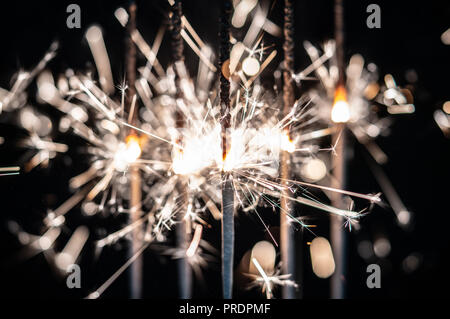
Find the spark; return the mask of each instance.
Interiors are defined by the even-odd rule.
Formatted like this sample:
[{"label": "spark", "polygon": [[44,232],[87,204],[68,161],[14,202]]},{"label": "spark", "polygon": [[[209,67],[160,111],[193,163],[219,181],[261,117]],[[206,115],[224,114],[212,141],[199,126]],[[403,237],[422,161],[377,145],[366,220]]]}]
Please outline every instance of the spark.
[{"label": "spark", "polygon": [[266,293],[267,299],[271,299],[273,295],[272,296],[272,292],[270,280],[267,275],[264,271],[259,263],[256,258],[252,258],[252,261],[255,266],[261,275],[264,282],[264,285],[262,289],[264,291],[262,292],[267,291]]},{"label": "spark", "polygon": [[197,226],[196,224],[195,232],[191,242],[187,250],[186,251],[186,256],[189,258],[193,257],[199,245],[201,239],[203,227],[202,226],[198,224]]},{"label": "spark", "polygon": [[[271,275],[266,275],[261,266],[261,271],[259,276],[252,274],[247,274],[253,281],[249,284],[248,288],[250,289],[256,287],[261,287],[262,292],[266,294],[267,299],[273,298],[273,294],[272,291],[275,286],[288,286],[298,288],[298,284],[294,282],[294,281],[290,279],[291,275],[289,274],[281,274],[281,268],[278,266]],[[259,264],[255,258],[251,260],[255,265]],[[255,260],[256,264],[252,261]],[[262,275],[264,272],[265,276]]]},{"label": "spark", "polygon": [[[378,84],[378,77],[377,68],[372,62],[365,66],[365,62],[362,56],[357,54],[351,57],[346,70],[346,85],[336,87],[337,79],[336,65],[333,59],[325,59],[326,56],[333,56],[335,52],[335,45],[332,40],[324,44],[324,55],[319,59],[319,50],[312,46],[309,42],[305,42],[305,48],[312,61],[311,68],[307,68],[315,73],[321,84],[307,94],[324,108],[319,114],[324,123],[344,123],[359,143],[363,145],[377,164],[383,164],[388,161],[388,157],[374,141],[383,132],[387,130],[390,122],[390,118],[381,118],[372,106],[385,107],[388,114],[409,114],[415,112],[412,96],[409,91],[399,87],[392,75],[388,74],[384,76],[382,85]],[[398,217],[401,212],[407,212],[403,204],[392,185],[384,174],[380,173],[381,168],[376,168],[371,163],[371,169],[377,172],[376,177],[379,184]],[[381,203],[380,195],[370,196],[361,197],[375,203]],[[301,71],[296,78],[298,83],[302,79]],[[442,116],[434,114],[439,118],[440,123],[444,122]],[[332,190],[344,194],[338,190]],[[329,62],[328,66],[324,62]]]},{"label": "spark", "polygon": [[[86,35],[98,72],[98,82],[92,76],[69,70],[55,82],[50,71],[41,72],[37,80],[38,94],[42,102],[52,105],[62,113],[60,131],[80,137],[84,142],[83,153],[89,167],[68,182],[75,193],[54,210],[50,210],[44,220],[46,231],[41,237],[41,248],[52,246],[57,236],[49,231],[55,229],[59,232],[66,223],[67,213],[81,203],[81,208],[86,215],[130,213],[137,209],[128,203],[131,180],[130,167],[138,169],[142,174],[142,199],[138,204],[143,216],[95,242],[98,248],[102,248],[126,237],[138,227],[145,227],[144,245],[102,285],[87,298],[97,298],[139,257],[150,244],[164,242],[181,216],[194,232],[189,246],[181,248],[164,248],[163,254],[188,259],[197,275],[213,259],[214,249],[201,238],[206,215],[211,214],[215,219],[220,220],[222,174],[226,172],[236,199],[236,209],[256,214],[276,245],[275,240],[258,211],[259,207],[267,205],[279,209],[278,201],[284,196],[295,202],[357,221],[366,210],[339,209],[305,196],[294,195],[299,189],[310,188],[339,193],[376,203],[380,201],[379,195],[369,195],[303,182],[295,175],[289,181],[279,178],[280,152],[291,152],[293,165],[302,166],[314,160],[319,152],[332,153],[334,148],[320,148],[320,139],[335,132],[324,120],[321,112],[324,95],[318,93],[303,97],[290,106],[289,113],[280,120],[279,98],[276,92],[263,88],[259,78],[278,53],[272,46],[263,44],[263,30],[276,29],[267,19],[267,9],[256,6],[253,19],[244,39],[236,39],[230,59],[231,108],[227,114],[221,114],[213,56],[211,50],[200,38],[186,18],[182,17],[183,29],[181,35],[199,59],[197,78],[191,78],[183,61],[163,69],[157,57],[164,31],[160,31],[151,47],[137,30],[132,31],[131,38],[147,61],[144,67],[138,68],[140,75],[135,84],[137,95],[133,95],[130,107],[125,109],[127,85],[124,81],[115,93],[110,63],[100,27],[94,26],[88,29]],[[77,228],[63,251],[56,254],[55,263],[62,269],[77,259],[90,234],[84,228]],[[57,143],[36,133],[31,135],[25,144],[43,152],[33,160],[33,166],[69,149],[67,145]],[[268,297],[272,297],[272,285],[297,285],[276,269],[268,276],[255,258],[253,262],[262,276],[255,279],[256,284],[266,286]],[[314,58],[312,65],[300,72],[296,79],[303,80],[312,72],[319,72],[332,55],[333,45],[328,45],[323,56]],[[221,124],[225,115],[231,119],[227,133],[227,149],[223,151]],[[386,79],[392,94],[387,97],[393,107],[400,98],[398,88]],[[126,9],[120,8],[114,13],[121,25],[126,27],[128,20]],[[311,227],[293,214],[280,209],[280,214],[288,214],[290,220],[307,229]],[[176,128],[175,113],[183,115],[186,124],[183,129]],[[187,195],[183,196],[175,187],[180,182],[186,183]],[[247,15],[254,9],[242,9],[236,14]],[[175,84],[175,74],[179,76],[180,93]],[[322,161],[320,176],[327,170]],[[350,90],[348,103],[352,107]],[[146,107],[138,109],[141,101]]]},{"label": "spark", "polygon": [[0,167],[0,176],[18,175],[20,174],[20,167],[16,166],[12,166],[10,167]]},{"label": "spark", "polygon": [[98,288],[87,296],[86,299],[98,299],[111,284],[132,264],[136,259],[140,257],[145,250],[150,244],[152,242],[145,242],[136,252],[130,259],[129,258],[125,264],[124,264],[109,278]]},{"label": "spark", "polygon": [[336,90],[335,100],[334,101],[331,114],[331,118],[333,122],[338,123],[344,123],[350,120],[350,114],[349,105],[347,101],[346,95],[346,91],[344,87],[338,87]]}]

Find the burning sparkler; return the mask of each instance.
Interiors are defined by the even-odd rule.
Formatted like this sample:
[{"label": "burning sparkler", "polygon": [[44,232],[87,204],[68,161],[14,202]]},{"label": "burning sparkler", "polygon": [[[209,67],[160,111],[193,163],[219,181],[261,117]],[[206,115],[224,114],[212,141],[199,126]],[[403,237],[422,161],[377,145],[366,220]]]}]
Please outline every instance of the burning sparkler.
[{"label": "burning sparkler", "polygon": [[[59,110],[62,115],[59,128],[64,133],[73,133],[85,141],[84,153],[90,164],[88,170],[70,179],[70,187],[77,191],[67,201],[47,214],[41,248],[51,246],[65,222],[65,215],[79,203],[86,215],[127,213],[133,216],[125,227],[96,241],[96,246],[101,249],[128,236],[137,244],[127,262],[89,297],[98,298],[126,268],[135,263],[150,243],[166,241],[174,225],[185,224],[183,234],[189,233],[176,248],[166,250],[175,258],[187,261],[196,274],[211,259],[201,252],[213,251],[201,237],[206,213],[223,222],[224,298],[231,298],[232,287],[234,219],[237,211],[255,213],[268,230],[258,211],[258,207],[265,206],[279,209],[283,225],[310,228],[287,203],[298,203],[342,217],[349,221],[357,221],[363,214],[352,207],[335,207],[319,202],[306,188],[313,188],[368,200],[371,204],[380,202],[379,195],[366,195],[314,184],[326,174],[326,167],[317,157],[318,152],[332,152],[336,147],[321,148],[317,140],[332,133],[332,129],[322,125],[321,108],[323,97],[318,93],[296,99],[291,93],[286,95],[283,109],[279,108],[280,96],[260,85],[259,76],[277,54],[263,43],[263,32],[279,33],[279,28],[267,19],[267,10],[247,0],[235,9],[231,25],[238,27],[254,9],[254,18],[243,40],[231,37],[228,23],[231,17],[231,3],[226,1],[221,23],[220,78],[218,82],[212,51],[200,38],[186,18],[179,13],[182,28],[178,33],[199,57],[199,69],[196,79],[190,76],[182,58],[164,70],[157,58],[163,32],[158,33],[152,46],[146,43],[131,19],[132,13],[120,7],[114,14],[124,27],[129,26],[130,40],[147,60],[146,66],[137,67],[130,52],[127,74],[136,73],[115,92],[111,69],[100,26],[92,26],[86,34],[98,72],[98,80],[91,75],[69,69],[55,81],[50,71],[41,72],[37,80],[39,98]],[[287,286],[291,292],[297,285],[289,279],[293,267],[283,268],[282,274],[274,267],[265,270],[260,257],[251,260],[257,271],[255,281],[271,298],[273,285]],[[85,228],[77,228],[56,261],[61,267],[76,260],[89,235]],[[300,79],[315,70],[322,70],[324,64],[332,55],[327,49],[323,58],[314,59],[313,65],[301,73]],[[306,182],[287,172],[291,168],[294,173],[300,166],[309,178]],[[281,239],[282,249],[293,244],[290,238]],[[188,297],[190,284],[186,283],[183,295]],[[291,252],[285,252],[283,260],[291,256]],[[137,108],[140,101],[146,108]],[[184,126],[177,125],[181,117]],[[278,246],[276,239],[271,235],[274,244]],[[353,95],[349,90],[349,102]],[[285,76],[293,78],[288,71]]]},{"label": "burning sparkler", "polygon": [[[346,69],[346,82],[345,86],[335,84],[338,80],[332,70],[336,68],[332,59],[328,68],[323,64],[318,64],[319,61],[327,61],[326,57],[333,53],[335,46],[333,42],[327,42],[324,47],[325,52],[321,57],[318,50],[309,43],[305,41],[305,48],[312,61],[312,65],[319,65],[313,69],[322,85],[308,92],[309,98],[314,98],[321,107],[319,113],[323,121],[340,125],[345,125],[347,129],[367,150],[377,165],[387,163],[388,157],[375,142],[377,137],[387,134],[391,121],[390,117],[381,117],[382,111],[376,112],[377,109],[384,108],[388,114],[409,114],[415,111],[409,91],[398,86],[391,75],[385,75],[383,84],[377,84],[378,77],[377,68],[372,62],[366,66],[363,57],[359,55],[352,56]],[[400,225],[406,226],[404,215],[409,213],[389,182],[383,182],[387,178],[380,168],[374,168],[373,172],[396,215]],[[294,77],[298,82],[309,74],[303,71],[296,74]],[[336,135],[336,140],[343,144],[342,133]]]},{"label": "burning sparkler", "polygon": [[50,159],[54,158],[58,153],[65,153],[68,149],[67,145],[54,142],[50,136],[52,132],[53,125],[51,119],[47,116],[31,108],[28,104],[29,97],[27,90],[35,78],[40,75],[49,62],[55,57],[58,47],[58,43],[54,42],[36,66],[30,71],[19,71],[16,76],[16,79],[10,91],[0,88],[0,113],[7,112],[19,114],[17,123],[19,127],[23,128],[28,132],[28,136],[18,141],[17,147],[29,150],[32,155],[25,165],[25,171],[29,171],[37,166],[41,165],[46,166]]},{"label": "burning sparkler", "polygon": [[[333,158],[334,175],[332,186],[339,189],[345,188],[345,151],[348,140],[346,136],[350,131],[361,144],[365,146],[369,153],[378,164],[384,164],[387,160],[386,154],[375,144],[374,139],[385,132],[389,123],[389,118],[380,118],[371,105],[384,106],[389,114],[410,113],[414,112],[410,91],[399,88],[391,75],[384,76],[385,85],[380,87],[377,83],[378,78],[376,66],[371,64],[364,68],[364,59],[359,55],[354,55],[350,60],[349,64],[345,68],[344,40],[343,0],[335,0],[335,42],[327,42],[324,47],[324,54],[320,56],[319,51],[308,42],[305,42],[305,48],[312,61],[311,66],[298,74],[294,75],[295,81],[307,80],[310,73],[314,71],[321,83],[320,89],[312,90],[307,94],[320,105],[320,115],[325,122],[335,125],[335,132],[333,136],[336,154]],[[345,275],[345,233],[341,230],[342,220],[332,217],[331,224],[331,235],[336,261],[336,268],[332,285],[332,297],[341,298],[346,294],[341,280]],[[404,226],[408,224],[410,218],[405,216],[410,214],[405,207],[380,167],[371,165],[382,189],[386,195],[397,216],[399,224]],[[340,208],[350,207],[352,203],[335,191],[332,195],[333,205]],[[329,69],[324,65],[329,60]],[[335,53],[335,59],[330,59]]]}]

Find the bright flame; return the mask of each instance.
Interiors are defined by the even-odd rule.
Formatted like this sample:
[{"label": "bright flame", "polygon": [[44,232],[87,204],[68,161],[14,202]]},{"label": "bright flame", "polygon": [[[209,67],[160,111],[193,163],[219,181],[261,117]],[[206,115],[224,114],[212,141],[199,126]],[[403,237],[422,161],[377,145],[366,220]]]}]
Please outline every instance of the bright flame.
[{"label": "bright flame", "polygon": [[193,149],[186,149],[186,152],[181,149],[174,149],[174,154],[172,162],[172,168],[175,174],[184,175],[192,174],[201,170],[205,167],[200,163],[199,158],[201,158],[194,155],[196,154]]},{"label": "bright flame", "polygon": [[231,153],[231,148],[222,158],[221,165],[221,169],[225,172],[231,172],[237,163],[235,160],[235,158],[234,153]]},{"label": "bright flame", "polygon": [[331,113],[331,118],[333,122],[338,123],[343,123],[347,122],[350,118],[350,112],[349,105],[347,101],[347,96],[346,89],[342,86],[340,86],[336,89],[334,102]]},{"label": "bright flame", "polygon": [[295,144],[292,140],[288,131],[286,130],[285,129],[281,135],[281,149],[290,153],[294,152],[295,150]]},{"label": "bright flame", "polygon": [[186,164],[185,166],[183,152],[182,150],[177,148],[177,149],[174,150],[174,154],[172,162],[172,168],[176,175],[177,174],[185,174],[189,172],[191,170],[186,169]]},{"label": "bright flame", "polygon": [[187,135],[183,137],[183,147],[174,149],[172,154],[172,169],[175,174],[185,175],[197,173],[211,165],[219,156],[221,159],[220,136],[220,125],[208,134],[201,135],[195,134],[193,136]]},{"label": "bright flame", "polygon": [[129,165],[133,163],[138,159],[141,154],[141,148],[139,142],[139,138],[134,135],[129,135],[126,139],[126,143],[121,143],[119,146],[114,158],[114,168],[120,171],[125,171]]},{"label": "bright flame", "polygon": [[129,135],[126,139],[126,157],[129,163],[133,163],[134,162],[138,159],[141,154],[141,148],[139,142],[139,138],[135,135]]},{"label": "bright flame", "polygon": [[222,170],[226,172],[230,172],[235,169],[236,169],[241,165],[246,162],[245,153],[246,155],[246,147],[247,143],[246,143],[248,136],[246,136],[243,129],[234,129],[229,135],[227,140],[228,148],[224,158],[223,157],[221,162],[220,162]]}]

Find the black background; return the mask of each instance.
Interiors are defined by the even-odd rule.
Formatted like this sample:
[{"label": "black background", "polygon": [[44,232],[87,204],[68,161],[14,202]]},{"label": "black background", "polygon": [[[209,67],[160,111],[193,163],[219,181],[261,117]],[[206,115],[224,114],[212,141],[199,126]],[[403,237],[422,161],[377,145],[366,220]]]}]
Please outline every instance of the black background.
[{"label": "black background", "polygon": [[[433,121],[432,112],[449,99],[450,48],[441,42],[440,36],[450,25],[450,4],[446,1],[413,2],[409,1],[376,1],[381,7],[382,29],[367,29],[366,24],[368,1],[345,1],[346,57],[359,52],[367,61],[377,63],[381,74],[391,73],[400,85],[408,85],[404,74],[413,68],[418,75],[418,82],[414,84],[416,114],[396,116],[391,136],[377,140],[390,159],[385,169],[406,205],[414,214],[414,227],[406,232],[396,225],[393,212],[388,208],[377,207],[363,220],[361,232],[351,235],[349,254],[348,297],[356,298],[385,297],[441,297],[449,282],[447,266],[449,248],[448,227],[450,220],[448,202],[449,162],[449,142]],[[8,232],[6,225],[8,220],[16,220],[29,232],[38,233],[43,225],[39,222],[49,207],[55,208],[70,196],[67,180],[85,169],[88,161],[77,153],[77,146],[82,144],[78,139],[59,135],[55,130],[54,139],[75,145],[68,153],[53,160],[48,168],[37,168],[30,173],[0,178],[0,224],[1,288],[5,296],[42,298],[57,297],[84,297],[107,279],[125,260],[124,243],[103,251],[98,259],[88,247],[79,262],[83,270],[82,289],[68,290],[64,279],[55,272],[42,254],[18,263],[13,260],[21,248],[15,237]],[[66,26],[68,1],[7,1],[0,4],[0,87],[10,88],[11,78],[18,68],[30,69],[38,62],[53,40],[58,39],[61,45],[58,55],[49,65],[55,75],[69,67],[79,70],[92,68],[92,58],[83,34],[92,23],[101,24],[117,84],[123,78],[125,32],[112,14],[118,6],[127,6],[127,1],[93,1],[75,1],[81,6],[82,28],[69,30]],[[305,39],[316,45],[333,36],[333,1],[312,1],[297,1],[295,9],[296,69],[300,70],[310,64],[302,45]],[[177,297],[176,267],[173,261],[159,254],[156,247],[145,252],[144,297]],[[365,283],[367,262],[357,255],[356,243],[362,239],[372,240],[381,234],[388,236],[393,250],[386,259],[370,261],[381,264],[383,271],[382,289],[369,290]],[[205,42],[217,49],[218,18],[219,12],[217,1],[186,1],[184,5],[184,13]],[[168,6],[164,0],[154,1],[138,1],[137,25],[146,40],[151,42],[160,25],[166,22]],[[349,178],[349,189],[363,193],[378,192],[378,187],[368,167],[361,146],[356,145]],[[236,263],[254,243],[264,238],[263,226],[252,215],[238,218]],[[220,297],[219,260],[204,271],[204,279],[196,281],[195,297]],[[304,295],[308,298],[328,297],[328,280],[316,279],[306,256],[303,270],[305,277]],[[0,166],[13,165],[20,162],[26,154],[6,144],[0,146]],[[123,275],[105,292],[104,297],[128,297],[127,276]],[[418,253],[423,257],[420,268],[408,275],[402,270],[402,262],[410,253]],[[0,115],[0,135],[12,138],[22,133],[9,124],[13,115]],[[100,226],[109,230],[115,229],[123,223],[120,217],[106,220],[89,221],[92,228]],[[277,1],[268,19],[282,26],[282,1]],[[220,225],[213,223],[213,227],[204,236],[218,247]],[[68,229],[88,221],[78,216],[79,206],[71,213]],[[166,36],[160,54],[163,65],[169,64],[170,47]],[[260,297],[259,293],[236,291],[240,297]],[[39,105],[40,110],[52,116],[58,116],[50,107]],[[191,50],[186,48],[186,61],[197,61]],[[326,225],[326,217],[314,214],[318,225]],[[281,40],[268,36],[266,42],[275,42],[281,52]],[[269,224],[276,225],[276,218],[267,213],[265,217]],[[326,227],[318,233],[327,236]],[[305,241],[313,239],[305,235]]]}]

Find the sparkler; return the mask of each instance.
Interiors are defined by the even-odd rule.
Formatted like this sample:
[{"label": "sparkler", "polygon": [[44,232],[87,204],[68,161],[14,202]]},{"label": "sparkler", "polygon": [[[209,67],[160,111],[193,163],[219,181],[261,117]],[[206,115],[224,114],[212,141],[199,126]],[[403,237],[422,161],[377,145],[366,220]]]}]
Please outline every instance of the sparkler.
[{"label": "sparkler", "polygon": [[37,166],[41,165],[45,166],[50,159],[54,158],[57,154],[66,152],[68,148],[67,145],[53,142],[49,135],[52,129],[52,123],[49,117],[27,106],[28,98],[27,89],[33,81],[43,70],[50,61],[55,57],[58,46],[58,42],[53,42],[43,57],[35,67],[30,71],[18,71],[16,79],[10,91],[0,88],[0,115],[2,112],[17,112],[19,119],[18,124],[28,132],[29,136],[19,141],[18,147],[28,149],[34,154],[25,165],[25,171],[29,171]]},{"label": "sparkler", "polygon": [[[229,150],[231,141],[228,136],[231,124],[230,91],[230,83],[226,76],[230,72],[225,68],[229,68],[230,48],[229,40],[230,34],[231,1],[227,0],[222,0],[222,7],[220,23],[220,45],[219,66],[222,71],[220,74],[220,101],[221,131],[221,137],[222,158],[225,163],[228,155],[231,155]],[[231,299],[232,294],[234,251],[234,196],[232,176],[229,172],[222,172],[222,267],[222,273],[223,295],[225,299]]]},{"label": "sparkler", "polygon": [[[182,78],[180,83],[184,83],[184,92],[191,107],[186,108],[184,104],[176,104],[185,113],[189,124],[183,132],[183,146],[174,148],[172,169],[175,173],[184,175],[189,178],[189,187],[194,198],[202,198],[206,203],[206,207],[213,213],[218,211],[210,200],[220,200],[220,189],[214,187],[223,172],[230,172],[239,177],[233,179],[233,186],[237,203],[246,211],[254,211],[257,215],[256,208],[260,203],[260,199],[273,207],[277,206],[268,196],[280,197],[279,192],[286,188],[298,185],[296,181],[281,182],[276,178],[280,152],[282,148],[295,152],[311,152],[310,148],[296,149],[294,142],[287,139],[284,128],[303,119],[302,115],[304,111],[302,101],[294,104],[289,114],[280,121],[276,120],[278,114],[262,99],[256,99],[261,92],[259,86],[255,85],[252,90],[244,89],[245,95],[241,95],[241,89],[237,90],[233,99],[236,105],[230,115],[229,150],[224,161],[222,149],[213,145],[221,145],[222,136],[220,122],[216,117],[220,112],[220,104],[206,102],[206,109],[197,99],[194,91],[187,78]],[[313,200],[308,201],[301,197],[295,198],[288,199],[299,202],[333,213],[341,214],[347,218],[358,219],[360,214],[337,210],[325,205],[320,205]],[[310,138],[316,138],[324,133],[313,134],[308,132]],[[368,196],[370,201],[380,201],[376,196]],[[205,150],[205,145],[211,146]],[[308,138],[305,134],[305,142]],[[176,142],[171,145],[176,146]]]},{"label": "sparkler", "polygon": [[[363,57],[356,54],[350,58],[346,73],[346,86],[349,90],[335,89],[338,79],[333,71],[336,67],[332,62],[327,69],[323,64],[313,68],[323,86],[318,90],[313,90],[308,93],[311,97],[317,99],[317,103],[322,105],[321,117],[324,121],[334,123],[332,119],[334,110],[338,125],[345,125],[347,132],[352,134],[360,144],[364,146],[372,158],[369,162],[369,166],[372,170],[381,188],[397,217],[398,222],[402,227],[407,226],[404,222],[410,215],[389,181],[382,182],[387,179],[380,166],[388,161],[387,156],[375,142],[375,138],[387,132],[391,119],[387,117],[381,117],[375,112],[377,108],[384,108],[390,114],[408,114],[414,112],[410,91],[397,86],[392,76],[388,74],[384,78],[384,85],[377,84],[378,76],[376,67],[372,62],[365,67]],[[325,53],[320,57],[317,49],[306,41],[305,46],[306,50],[313,62],[312,67],[320,61],[327,61],[326,56],[333,56],[334,42],[326,42],[325,47]],[[293,77],[298,81],[308,74],[304,70]],[[343,118],[348,121],[339,123]],[[344,112],[335,112],[343,108]]]},{"label": "sparkler", "polygon": [[[343,0],[335,0],[335,27],[336,57],[338,68],[338,80],[331,115],[333,122],[337,123],[337,131],[333,137],[334,143],[337,143],[336,151],[336,155],[333,159],[333,176],[332,185],[336,188],[345,188],[346,160],[345,161],[346,138],[346,131],[345,124],[349,119],[349,108],[346,94],[345,83],[345,66],[344,41]],[[331,297],[337,299],[342,299],[345,295],[345,288],[344,279],[346,275],[346,233],[342,231],[342,218],[338,216],[330,216],[330,236],[334,252],[336,268],[331,280]],[[332,202],[334,206],[341,208],[345,208],[344,199],[340,193],[333,193]]]},{"label": "sparkler", "polygon": [[[282,116],[288,115],[291,107],[294,103],[294,90],[292,77],[294,64],[294,24],[293,3],[289,0],[285,0],[284,17],[284,43],[283,47],[284,53],[284,65],[283,76],[284,80],[283,91],[283,107]],[[289,189],[285,189],[281,194],[280,203],[280,234],[281,256],[282,268],[283,274],[290,274],[295,278],[297,271],[295,261],[297,253],[301,254],[301,250],[294,249],[294,235],[291,223],[291,216],[292,204],[288,201],[289,193]],[[289,150],[284,150],[281,152],[280,165],[280,172],[281,180],[287,180],[291,179],[290,174],[290,170],[291,156]],[[292,299],[296,296],[292,285],[287,285],[283,287],[283,297],[286,299]],[[287,138],[291,139],[289,126],[286,126],[285,131]]]},{"label": "sparkler", "polygon": [[[400,226],[407,226],[410,220],[410,215],[389,181],[379,166],[387,161],[387,155],[374,143],[374,139],[386,129],[390,120],[386,118],[380,118],[371,109],[371,105],[384,106],[389,114],[413,113],[414,109],[410,96],[410,91],[399,89],[391,75],[384,76],[384,84],[381,88],[377,83],[376,65],[370,64],[364,69],[364,59],[359,55],[355,55],[350,59],[349,66],[345,68],[344,57],[343,1],[336,0],[335,5],[335,42],[326,42],[324,49],[324,53],[321,57],[318,52],[309,42],[305,42],[305,48],[312,61],[311,66],[293,76],[296,81],[309,80],[308,75],[314,71],[317,75],[324,89],[325,93],[315,90],[309,91],[308,95],[316,100],[317,104],[321,106],[320,115],[324,121],[335,125],[333,140],[335,155],[333,159],[334,176],[332,182],[332,187],[338,189],[344,188],[345,176],[345,151],[348,140],[347,133],[352,133],[361,144],[365,146],[375,163],[369,164],[381,188],[386,195],[388,201],[396,214]],[[336,216],[331,216],[331,238],[336,260],[336,270],[332,282],[332,298],[342,298],[345,294],[345,289],[341,283],[344,273],[340,265],[344,265],[343,259],[345,255],[345,234],[342,229],[343,220]],[[343,209],[351,206],[351,202],[338,191],[331,194],[333,206]],[[331,66],[327,69],[324,65],[329,59]],[[333,55],[336,49],[336,60],[330,59]]]},{"label": "sparkler", "polygon": [[[302,164],[323,168],[315,157],[318,152],[331,150],[321,148],[313,141],[334,131],[327,128],[317,128],[320,113],[317,108],[319,98],[303,97],[295,101],[292,90],[292,38],[286,42],[285,91],[283,109],[277,108],[278,96],[260,85],[259,76],[277,53],[262,43],[262,29],[276,33],[277,28],[266,19],[267,12],[256,5],[256,14],[243,41],[232,38],[233,48],[230,54],[230,25],[231,3],[224,0],[221,21],[221,43],[219,60],[220,80],[216,84],[211,52],[179,10],[173,17],[183,23],[173,34],[180,35],[200,58],[199,71],[195,82],[188,74],[182,58],[176,57],[173,65],[164,70],[156,57],[162,35],[158,34],[152,48],[145,42],[135,26],[133,4],[128,14],[122,7],[114,13],[122,25],[128,27],[131,43],[127,58],[128,88],[121,86],[119,99],[115,98],[110,67],[100,28],[89,29],[86,35],[97,66],[100,88],[92,77],[69,70],[55,82],[50,72],[44,72],[37,78],[39,97],[62,112],[60,130],[73,132],[87,142],[86,151],[92,164],[89,169],[71,179],[70,185],[77,192],[58,208],[49,212],[45,220],[46,228],[42,238],[56,239],[55,234],[64,224],[66,214],[81,201],[84,213],[91,215],[101,213],[130,213],[130,221],[125,227],[95,242],[99,250],[127,236],[132,238],[132,253],[128,261],[89,297],[97,298],[129,266],[133,267],[133,297],[140,295],[139,258],[151,242],[163,242],[174,224],[184,236],[187,231],[194,230],[191,240],[182,235],[177,248],[165,251],[182,260],[180,264],[185,271],[188,263],[195,272],[210,259],[203,252],[212,250],[201,238],[202,230],[207,224],[202,217],[208,212],[222,221],[223,294],[226,299],[232,297],[234,225],[235,208],[256,214],[267,229],[257,209],[260,205],[279,209],[277,201],[281,201],[280,220],[288,235],[293,231],[293,224],[308,229],[302,218],[295,217],[288,204],[296,202],[342,217],[355,222],[364,214],[345,207],[334,207],[321,203],[305,189],[314,188],[362,198],[372,203],[380,203],[379,195],[365,195],[300,181],[289,171],[289,164],[295,169]],[[294,273],[293,267],[283,268],[282,274],[274,268],[270,271],[261,266],[262,260],[255,257],[252,263],[258,271],[256,280],[271,297],[273,284],[290,287],[284,290],[292,292],[297,284],[285,281]],[[73,233],[77,245],[67,247],[72,260],[76,260],[88,234],[82,229]],[[146,67],[137,68],[133,48],[137,48],[147,59]],[[189,274],[181,284],[181,296],[190,296]],[[320,67],[331,55],[327,51],[325,58],[303,72],[304,76]],[[283,267],[293,264],[293,256],[284,252]],[[282,250],[293,245],[292,240],[282,236]],[[286,16],[288,39],[293,17],[290,11]],[[183,53],[178,37],[175,53]],[[146,107],[138,112],[138,97]],[[325,174],[306,174],[314,180]],[[179,130],[176,119],[182,119],[183,129]],[[44,247],[49,247],[48,241],[43,239]],[[245,8],[236,15],[244,15]],[[176,1],[174,10],[181,4]],[[216,207],[221,204],[222,212]]]},{"label": "sparkler", "polygon": [[[180,250],[185,252],[185,256],[181,256],[178,261],[178,277],[180,289],[180,297],[184,299],[191,298],[192,290],[192,278],[191,269],[188,262],[188,258],[194,256],[196,248],[199,244],[201,233],[197,232],[197,236],[187,249],[190,230],[187,224],[186,215],[188,211],[188,191],[186,180],[180,179],[177,185],[177,188],[181,198],[181,202],[183,206],[180,211],[181,213],[178,219],[178,224],[176,229],[177,245]],[[176,97],[177,101],[183,96],[182,89],[180,85],[180,76],[178,73],[179,68],[176,67],[177,64],[184,63],[184,59],[183,52],[184,48],[183,41],[181,34],[182,30],[182,1],[175,0],[172,6],[171,28],[173,56],[176,76],[175,82],[176,88]],[[181,129],[185,126],[184,115],[178,110],[175,115],[176,127]],[[182,145],[182,138],[177,141]]]},{"label": "sparkler", "polygon": [[[129,111],[129,123],[134,124],[136,121],[138,110],[136,106],[136,90],[135,86],[136,80],[136,56],[137,52],[135,44],[131,38],[136,29],[136,13],[137,7],[135,3],[131,2],[129,9],[129,17],[127,27],[130,37],[127,42],[127,73],[129,86],[127,91],[128,95]],[[142,198],[140,169],[135,163],[141,152],[139,141],[135,134],[133,129],[131,129],[128,138],[127,144],[129,153],[134,155],[131,164],[130,191],[130,205],[131,207],[130,216],[132,224],[139,220],[142,214],[140,206]],[[130,270],[131,280],[131,297],[136,299],[141,297],[142,293],[142,276],[143,260],[141,255],[133,263]],[[131,250],[129,256],[133,257],[141,247],[143,242],[143,231],[142,227],[137,227],[132,231]]]},{"label": "sparkler", "polygon": [[[84,139],[89,143],[87,150],[94,160],[92,166],[85,172],[73,178],[70,182],[71,187],[80,190],[62,205],[55,210],[50,212],[45,220],[47,227],[57,228],[64,224],[64,215],[76,205],[83,201],[82,208],[87,215],[93,215],[105,210],[111,213],[118,212],[126,212],[130,214],[130,225],[119,232],[111,234],[107,237],[97,242],[97,247],[102,248],[113,243],[127,235],[131,235],[131,255],[133,259],[131,274],[131,286],[133,299],[139,297],[141,293],[142,274],[140,260],[138,252],[149,239],[143,242],[144,236],[142,228],[147,219],[141,218],[141,192],[140,171],[143,165],[139,159],[145,139],[141,139],[131,130],[121,123],[125,114],[125,87],[121,89],[121,101],[120,106],[108,96],[113,86],[111,73],[107,55],[100,28],[94,25],[85,33],[99,71],[100,83],[105,91],[96,86],[93,80],[86,76],[76,75],[71,71],[66,72],[66,76],[58,79],[58,87],[55,86],[52,75],[48,72],[42,73],[38,79],[38,93],[42,100],[56,107],[66,115],[61,120],[60,129],[64,131],[71,127],[75,133]],[[138,112],[136,105],[136,93],[130,94],[134,87],[135,77],[134,72],[128,72],[130,87],[128,94],[128,123],[134,123]],[[86,105],[93,108],[96,113],[96,121],[93,128],[86,125],[88,119]],[[136,68],[133,55],[132,48],[128,55],[129,71]],[[124,198],[129,200],[129,209],[125,210],[122,204]],[[99,204],[94,200],[102,195]],[[134,12],[136,8],[132,4],[130,12]],[[134,13],[129,16],[131,22],[134,18]]]}]

